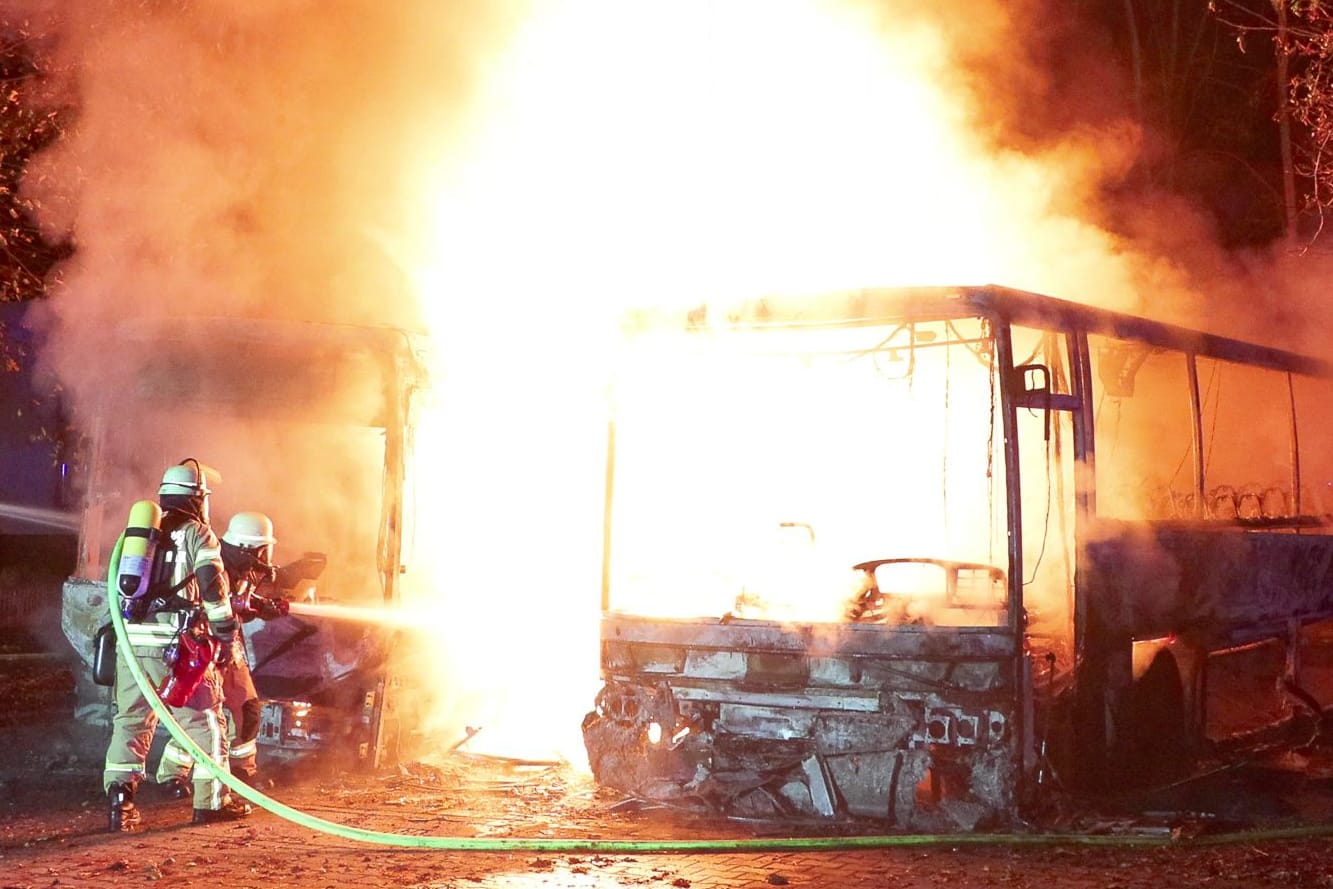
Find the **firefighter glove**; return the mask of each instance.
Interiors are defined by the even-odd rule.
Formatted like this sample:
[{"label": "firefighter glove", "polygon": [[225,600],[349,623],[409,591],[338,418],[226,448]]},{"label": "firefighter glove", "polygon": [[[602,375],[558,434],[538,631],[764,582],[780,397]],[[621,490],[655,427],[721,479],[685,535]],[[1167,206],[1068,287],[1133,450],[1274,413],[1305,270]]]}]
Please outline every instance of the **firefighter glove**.
[{"label": "firefighter glove", "polygon": [[286,599],[267,598],[259,596],[251,596],[251,604],[260,619],[267,621],[286,616],[289,612],[289,603]]}]

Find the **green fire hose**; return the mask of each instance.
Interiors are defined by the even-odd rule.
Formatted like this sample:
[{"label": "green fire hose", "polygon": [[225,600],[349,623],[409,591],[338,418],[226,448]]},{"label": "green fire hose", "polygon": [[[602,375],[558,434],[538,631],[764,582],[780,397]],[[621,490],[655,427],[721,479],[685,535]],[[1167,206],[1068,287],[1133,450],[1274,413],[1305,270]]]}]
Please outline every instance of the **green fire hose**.
[{"label": "green fire hose", "polygon": [[299,811],[260,792],[231,775],[228,769],[214,762],[180,727],[132,654],[117,600],[116,576],[122,543],[118,541],[112,554],[107,584],[111,619],[119,649],[127,654],[117,664],[127,664],[144,696],[173,739],[192,755],[198,768],[204,768],[235,793],[275,815],[312,830],[359,842],[388,846],[450,851],[580,853],[734,853],[741,852],[846,850],[920,846],[1037,846],[1070,845],[1137,847],[1160,846],[1186,842],[1198,845],[1313,838],[1333,834],[1333,824],[1213,835],[1182,841],[1166,836],[1091,835],[1042,833],[1026,834],[916,834],[840,837],[800,837],[739,839],[640,840],[492,838],[408,835],[376,831],[339,824]]}]

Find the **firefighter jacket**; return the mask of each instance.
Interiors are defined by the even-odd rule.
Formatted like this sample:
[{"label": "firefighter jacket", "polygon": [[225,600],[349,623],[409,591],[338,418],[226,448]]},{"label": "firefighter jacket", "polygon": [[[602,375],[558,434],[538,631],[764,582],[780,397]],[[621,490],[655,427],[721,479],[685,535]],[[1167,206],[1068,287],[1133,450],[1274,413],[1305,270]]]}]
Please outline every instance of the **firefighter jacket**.
[{"label": "firefighter jacket", "polygon": [[164,515],[162,531],[169,541],[160,546],[154,570],[154,587],[149,592],[149,609],[142,619],[126,623],[127,638],[137,654],[148,654],[138,649],[162,649],[171,642],[180,626],[179,617],[182,608],[202,606],[212,632],[219,639],[230,640],[234,637],[237,626],[231,605],[227,579],[221,558],[219,541],[209,526],[193,516],[173,510]]}]

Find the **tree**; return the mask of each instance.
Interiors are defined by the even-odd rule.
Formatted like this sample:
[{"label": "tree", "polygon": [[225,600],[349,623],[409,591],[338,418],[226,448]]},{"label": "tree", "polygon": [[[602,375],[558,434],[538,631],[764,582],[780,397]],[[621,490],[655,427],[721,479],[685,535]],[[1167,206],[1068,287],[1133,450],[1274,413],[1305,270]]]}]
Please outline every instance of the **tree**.
[{"label": "tree", "polygon": [[[38,87],[43,74],[35,42],[27,21],[10,21],[0,17],[0,302],[30,300],[45,296],[53,267],[73,250],[68,242],[51,244],[44,239],[36,223],[37,206],[20,192],[19,184],[29,158],[60,136],[66,109],[43,107]],[[0,369],[13,373],[21,357],[0,321]]]},{"label": "tree", "polygon": [[43,75],[30,35],[24,27],[8,27],[0,20],[0,136],[0,300],[8,301],[34,298],[44,294],[46,274],[56,262],[71,251],[68,243],[50,244],[43,239],[35,221],[36,206],[19,192],[18,183],[28,159],[60,136],[65,109],[43,107],[35,96],[37,83]]},{"label": "tree", "polygon": [[1296,143],[1297,151],[1293,170],[1307,182],[1306,206],[1317,222],[1310,240],[1322,233],[1326,213],[1333,208],[1333,156],[1329,150],[1333,143],[1333,13],[1319,0],[1292,0],[1290,14],[1290,25],[1279,31],[1279,55],[1294,62],[1295,73],[1288,75],[1286,82],[1290,116],[1303,130],[1301,139]]},{"label": "tree", "polygon": [[[1180,195],[1212,216],[1220,242],[1227,247],[1256,246],[1283,237],[1288,228],[1284,206],[1278,133],[1272,122],[1278,94],[1271,55],[1237,40],[1235,28],[1215,8],[1225,0],[1082,0],[1078,5],[1091,24],[1101,26],[1115,51],[1114,58],[1124,65],[1125,83],[1135,119],[1143,125],[1146,136],[1140,156],[1126,180],[1116,187],[1115,195],[1125,205],[1124,214],[1132,218],[1143,197],[1158,193]],[[1263,5],[1272,20],[1270,0],[1243,0],[1252,5]]]},{"label": "tree", "polygon": [[1228,0],[1211,0],[1210,7],[1235,32],[1238,45],[1243,48],[1252,37],[1271,38],[1275,49],[1275,72],[1279,96],[1275,117],[1281,141],[1288,238],[1313,243],[1322,232],[1327,214],[1333,210],[1333,10],[1328,0],[1266,0],[1259,4]]}]

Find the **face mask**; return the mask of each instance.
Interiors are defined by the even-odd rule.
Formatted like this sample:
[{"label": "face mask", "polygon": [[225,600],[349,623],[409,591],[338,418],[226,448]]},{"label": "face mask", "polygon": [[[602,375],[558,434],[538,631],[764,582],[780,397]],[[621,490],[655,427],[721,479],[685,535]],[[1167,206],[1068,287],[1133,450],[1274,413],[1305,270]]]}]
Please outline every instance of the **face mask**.
[{"label": "face mask", "polygon": [[271,550],[271,546],[260,546],[255,548],[243,547],[238,547],[237,549],[245,561],[246,570],[261,566],[266,566],[270,563]]}]

